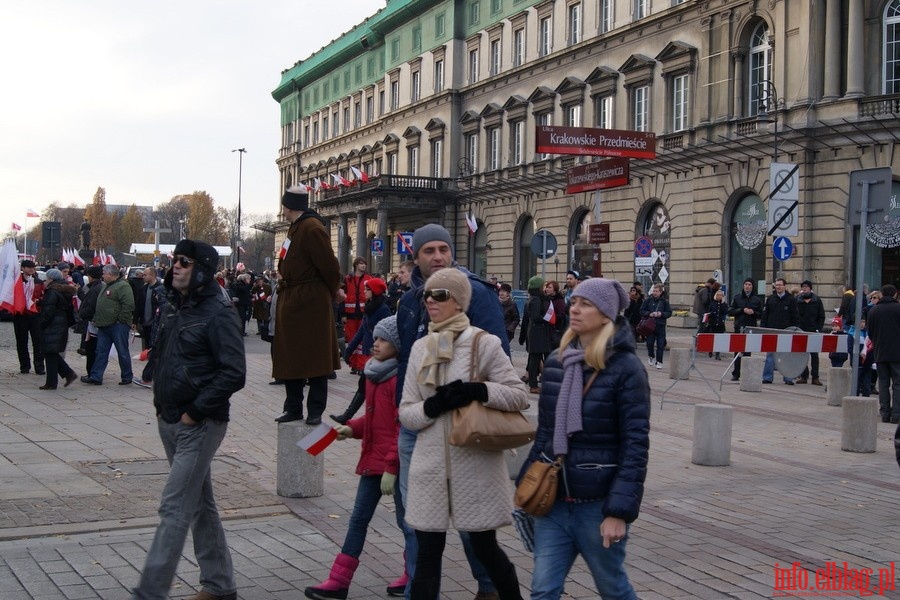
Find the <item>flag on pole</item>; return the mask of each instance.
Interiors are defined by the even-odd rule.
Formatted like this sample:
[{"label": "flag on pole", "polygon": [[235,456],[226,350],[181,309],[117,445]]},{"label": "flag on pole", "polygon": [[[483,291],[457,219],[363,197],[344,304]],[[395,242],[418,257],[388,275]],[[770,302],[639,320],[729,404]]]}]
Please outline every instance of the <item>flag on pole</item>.
[{"label": "flag on pole", "polygon": [[17,249],[13,240],[8,238],[0,252],[0,308],[6,309],[12,314],[23,314],[26,309],[24,286],[22,279]]},{"label": "flag on pole", "polygon": [[349,181],[339,175],[331,174],[331,176],[336,186],[343,186],[348,187],[351,185]]},{"label": "flag on pole", "polygon": [[287,253],[291,244],[291,240],[288,238],[286,238],[283,243],[280,251],[278,256],[279,260],[283,260]]},{"label": "flag on pole", "polygon": [[95,249],[94,254],[92,261],[92,265],[97,266],[101,264],[100,262],[100,258],[99,254],[97,250],[96,251]]},{"label": "flag on pole", "polygon": [[26,217],[31,218],[40,218],[40,214],[35,211],[31,209],[27,209],[26,212]]},{"label": "flag on pole", "polygon": [[320,180],[317,176],[315,179],[314,177],[313,184],[314,190],[318,192],[321,188],[322,190],[322,185]]},{"label": "flag on pole", "polygon": [[297,442],[297,446],[303,449],[313,456],[318,455],[337,438],[337,430],[324,423],[321,423],[307,435]]},{"label": "flag on pole", "polygon": [[470,211],[466,215],[466,220],[469,230],[473,234],[477,231],[478,227],[477,222],[475,218]]},{"label": "flag on pole", "polygon": [[14,231],[21,231],[22,227],[16,223],[12,221],[11,225],[11,229]]},{"label": "flag on pole", "polygon": [[74,267],[80,266],[84,266],[85,262],[80,255],[79,251],[73,248],[72,253],[72,258],[74,262]]},{"label": "flag on pole", "polygon": [[368,175],[357,168],[351,165],[350,169],[357,181],[360,181],[366,184],[369,180]]},{"label": "flag on pole", "polygon": [[112,256],[111,254],[107,256],[107,264],[110,264],[117,267],[117,263],[113,255]]}]

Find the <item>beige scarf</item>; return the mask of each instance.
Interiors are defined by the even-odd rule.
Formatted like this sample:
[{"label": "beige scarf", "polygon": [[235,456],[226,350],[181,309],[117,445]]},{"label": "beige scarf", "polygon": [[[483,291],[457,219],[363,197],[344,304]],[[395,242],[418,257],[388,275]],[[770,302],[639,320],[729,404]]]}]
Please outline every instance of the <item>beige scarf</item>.
[{"label": "beige scarf", "polygon": [[460,334],[470,327],[470,322],[468,316],[461,312],[440,323],[429,322],[429,332],[425,338],[425,356],[420,370],[417,376],[418,383],[436,387],[442,383],[439,378],[439,370],[441,365],[450,362],[454,355],[456,340]]}]

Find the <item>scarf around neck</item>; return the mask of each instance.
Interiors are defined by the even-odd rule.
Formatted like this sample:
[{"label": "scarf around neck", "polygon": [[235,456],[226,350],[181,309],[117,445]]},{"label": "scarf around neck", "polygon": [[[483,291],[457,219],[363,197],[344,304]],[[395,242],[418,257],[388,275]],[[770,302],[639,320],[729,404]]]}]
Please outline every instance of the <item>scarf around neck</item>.
[{"label": "scarf around neck", "polygon": [[569,437],[582,430],[583,373],[584,363],[584,349],[579,347],[571,346],[561,352],[560,358],[564,372],[556,405],[553,438],[553,449],[554,455],[567,454]]},{"label": "scarf around neck", "polygon": [[465,313],[461,312],[440,323],[429,322],[429,332],[425,337],[425,354],[421,368],[417,376],[417,380],[420,384],[429,385],[436,387],[442,383],[439,379],[439,370],[441,365],[450,362],[454,356],[455,342],[461,333],[470,327],[470,322],[468,317]]},{"label": "scarf around neck", "polygon": [[380,383],[396,375],[398,362],[396,357],[382,361],[371,357],[366,363],[364,367],[364,374],[366,378],[374,383]]}]

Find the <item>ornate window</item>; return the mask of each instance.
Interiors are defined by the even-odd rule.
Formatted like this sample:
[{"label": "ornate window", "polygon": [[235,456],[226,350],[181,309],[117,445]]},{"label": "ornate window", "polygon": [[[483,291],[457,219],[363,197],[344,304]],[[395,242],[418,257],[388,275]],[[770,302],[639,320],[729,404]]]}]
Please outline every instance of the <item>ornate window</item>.
[{"label": "ornate window", "polygon": [[885,7],[883,41],[884,39],[883,78],[883,94],[900,94],[900,0],[894,0]]},{"label": "ornate window", "polygon": [[749,52],[749,93],[748,116],[754,116],[759,112],[761,96],[765,93],[761,82],[772,79],[772,48],[769,42],[769,29],[765,23],[760,23],[752,33]]}]

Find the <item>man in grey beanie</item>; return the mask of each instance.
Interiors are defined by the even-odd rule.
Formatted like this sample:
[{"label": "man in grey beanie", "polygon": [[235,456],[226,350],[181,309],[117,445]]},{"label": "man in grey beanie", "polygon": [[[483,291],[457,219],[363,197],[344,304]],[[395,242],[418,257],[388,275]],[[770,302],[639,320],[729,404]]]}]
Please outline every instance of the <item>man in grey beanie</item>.
[{"label": "man in grey beanie", "polygon": [[[409,289],[400,299],[397,310],[397,323],[401,346],[398,357],[398,371],[397,402],[399,406],[411,348],[416,340],[424,336],[428,330],[428,315],[424,307],[423,293],[426,280],[435,272],[445,268],[456,268],[470,279],[472,290],[471,302],[466,312],[472,325],[498,337],[505,353],[509,355],[509,348],[502,311],[491,284],[482,280],[456,263],[453,258],[453,245],[450,233],[442,225],[431,223],[414,230],[412,247],[415,266],[410,277]],[[407,479],[410,462],[416,439],[416,432],[401,427],[398,445],[400,461],[399,487],[400,493],[394,502],[404,502],[407,491]],[[477,580],[479,597],[496,598],[495,588],[484,567],[475,557],[468,534],[460,531],[465,552],[474,576]],[[418,547],[414,533],[408,528],[404,531],[406,564],[407,572],[412,579]]]}]

